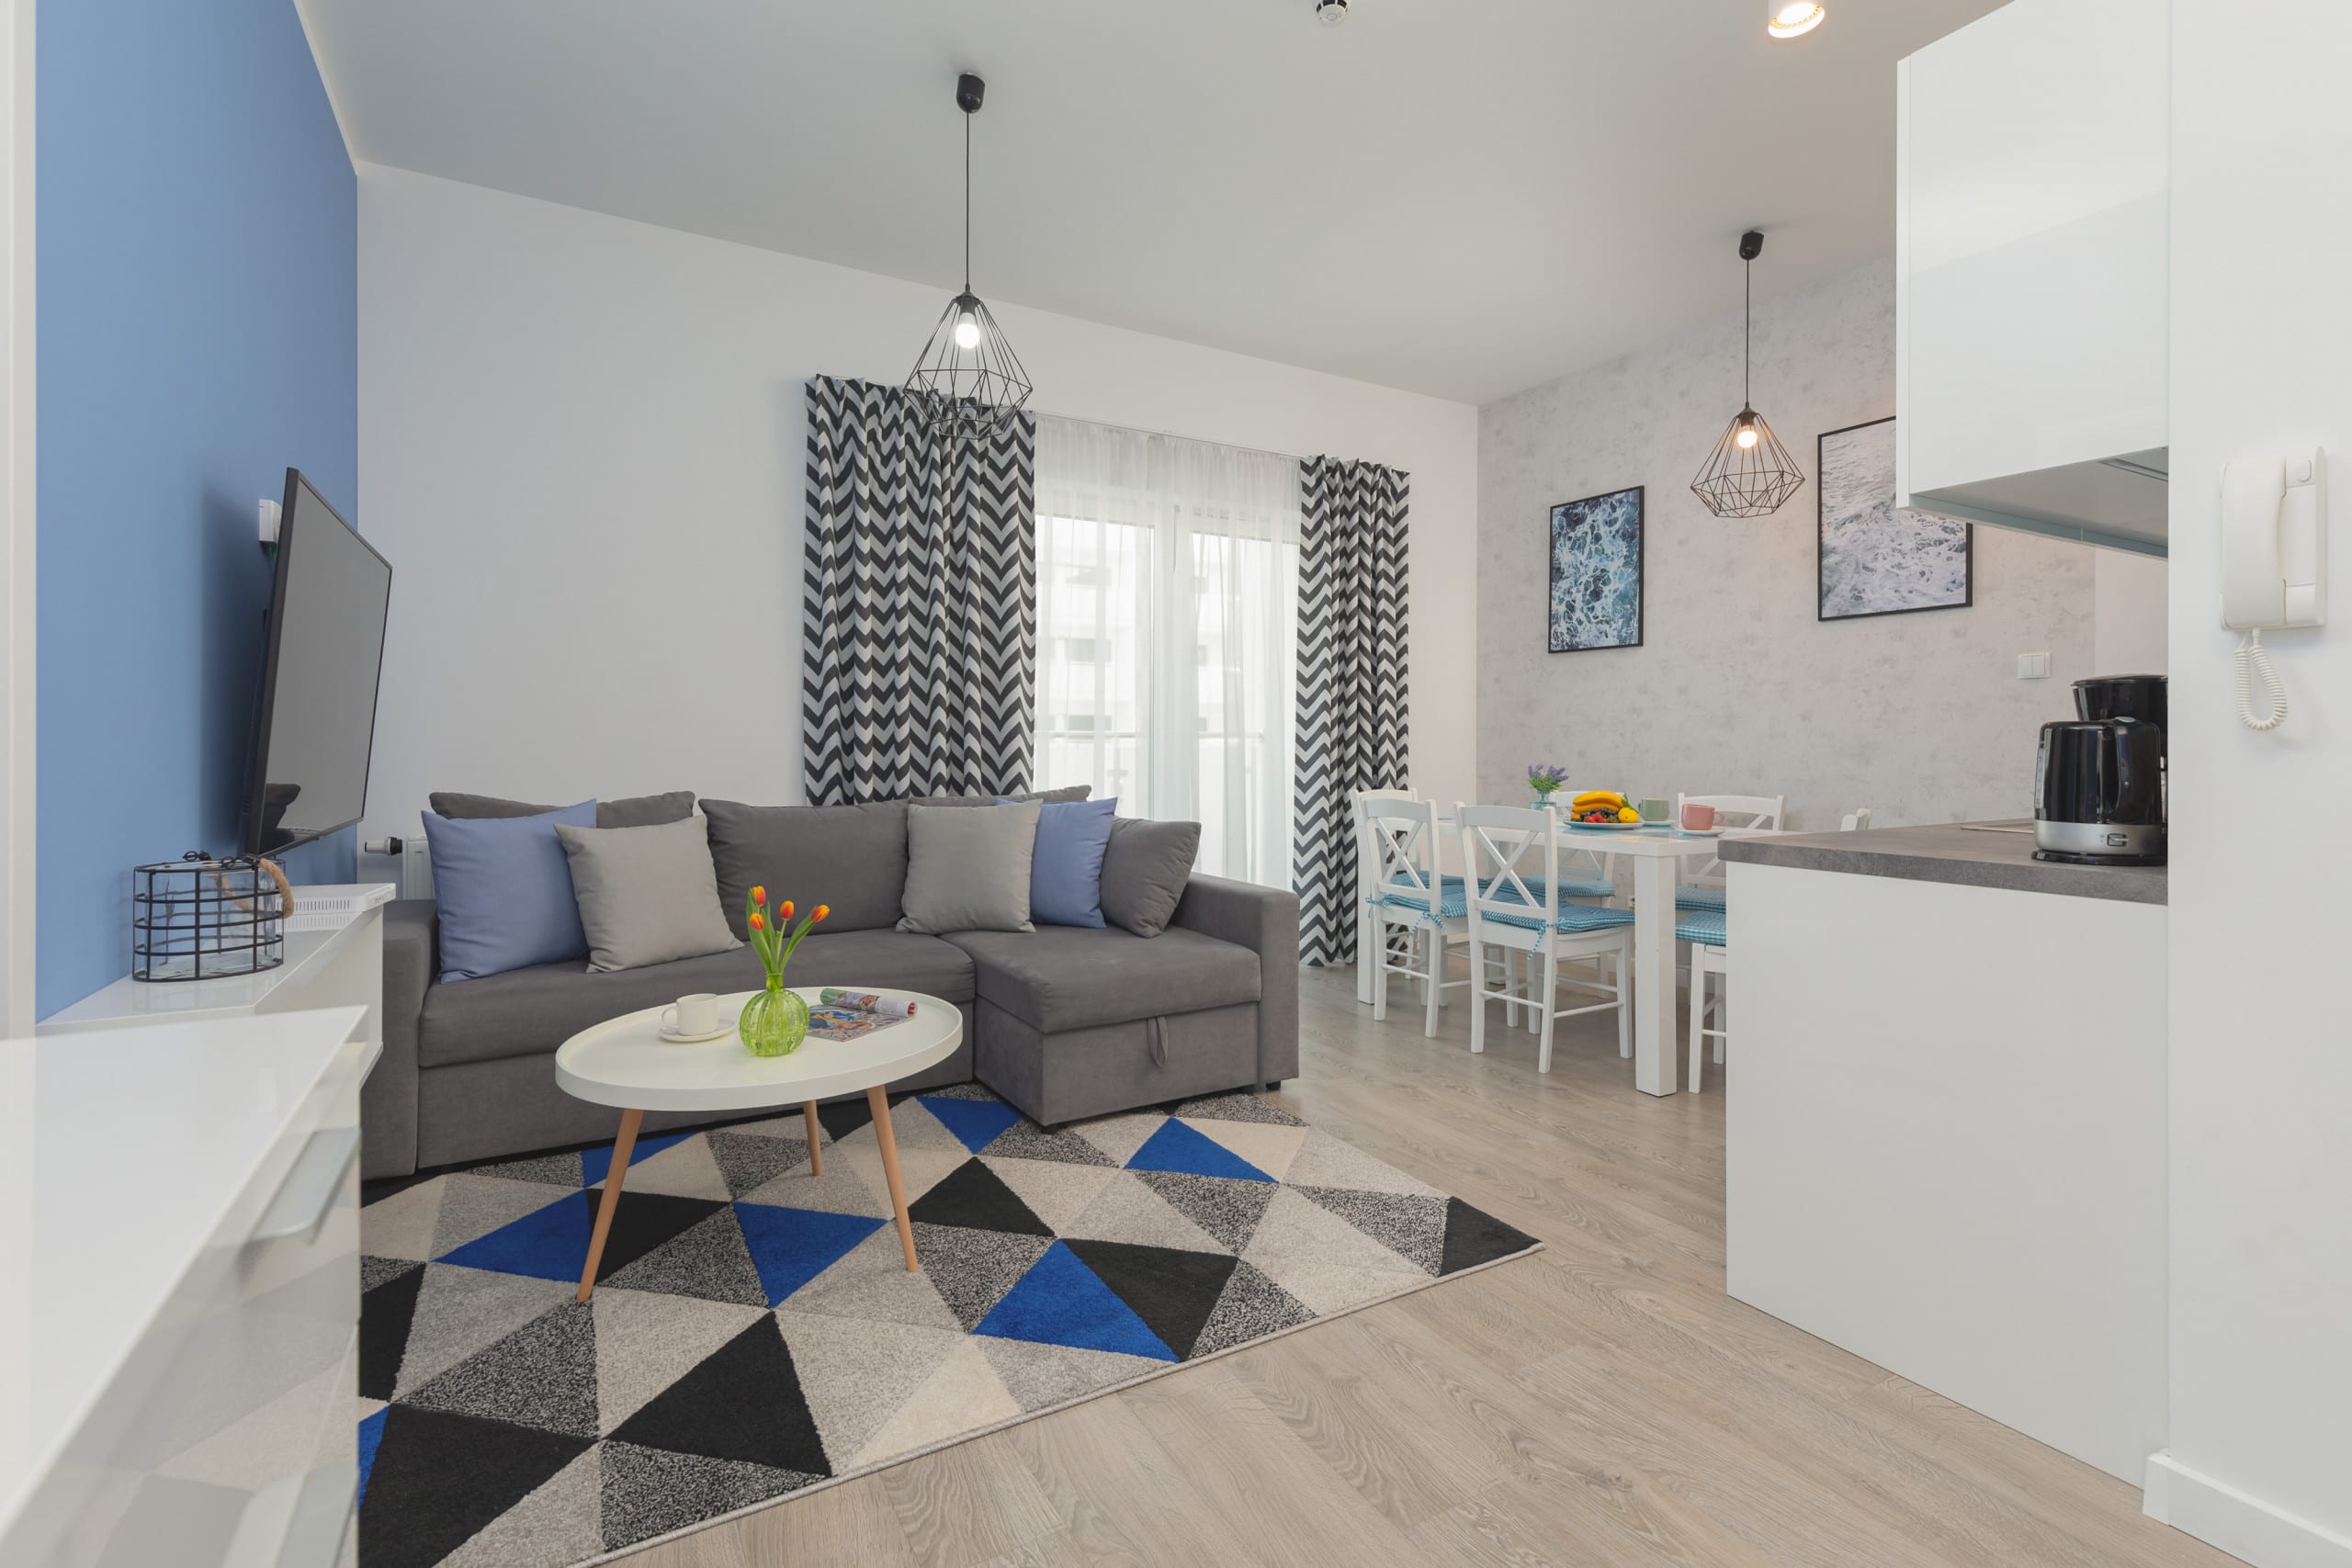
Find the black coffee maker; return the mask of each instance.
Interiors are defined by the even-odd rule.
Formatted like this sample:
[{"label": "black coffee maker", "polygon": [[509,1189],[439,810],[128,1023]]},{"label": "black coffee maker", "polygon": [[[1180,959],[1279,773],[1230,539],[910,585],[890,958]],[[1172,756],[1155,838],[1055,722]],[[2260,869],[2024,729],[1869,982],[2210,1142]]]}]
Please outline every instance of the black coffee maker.
[{"label": "black coffee maker", "polygon": [[2035,820],[2036,858],[2043,861],[2091,864],[2162,864],[2166,860],[2165,771],[2166,680],[2159,675],[2127,675],[2083,680],[2074,684],[2078,720],[2046,722],[2041,730],[2036,781]]}]

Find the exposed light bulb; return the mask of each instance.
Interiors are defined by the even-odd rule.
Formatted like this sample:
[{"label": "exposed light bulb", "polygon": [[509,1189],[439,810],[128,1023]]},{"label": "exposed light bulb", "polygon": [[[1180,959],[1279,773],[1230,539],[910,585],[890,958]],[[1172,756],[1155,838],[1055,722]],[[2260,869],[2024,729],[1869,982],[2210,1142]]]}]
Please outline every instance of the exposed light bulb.
[{"label": "exposed light bulb", "polygon": [[1736,433],[1735,439],[1737,446],[1743,449],[1751,449],[1758,444],[1758,434],[1753,424],[1744,423]]},{"label": "exposed light bulb", "polygon": [[1817,0],[1768,0],[1768,33],[1774,39],[1787,39],[1800,36],[1815,28],[1826,18],[1826,6]]},{"label": "exposed light bulb", "polygon": [[955,340],[959,347],[968,350],[977,346],[980,339],[980,332],[975,317],[968,310],[958,316],[954,330]]}]

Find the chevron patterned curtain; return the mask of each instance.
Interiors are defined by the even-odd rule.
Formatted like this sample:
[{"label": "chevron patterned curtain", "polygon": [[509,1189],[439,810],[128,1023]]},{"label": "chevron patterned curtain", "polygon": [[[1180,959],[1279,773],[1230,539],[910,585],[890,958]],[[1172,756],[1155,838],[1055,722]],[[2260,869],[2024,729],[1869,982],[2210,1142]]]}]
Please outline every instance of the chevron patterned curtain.
[{"label": "chevron patterned curtain", "polygon": [[1349,797],[1356,789],[1405,787],[1408,756],[1407,534],[1408,475],[1376,464],[1317,457],[1303,466],[1294,863],[1294,881],[1301,900],[1302,962],[1315,965],[1351,963],[1355,959],[1358,888]]},{"label": "chevron patterned curtain", "polygon": [[924,795],[1019,792],[1029,787],[1033,755],[1036,599],[1034,494],[1035,418],[1023,414],[985,443],[964,443],[933,430],[920,402],[900,388],[820,377],[808,381],[809,425],[806,490],[803,705],[804,780],[809,804],[843,804]]}]

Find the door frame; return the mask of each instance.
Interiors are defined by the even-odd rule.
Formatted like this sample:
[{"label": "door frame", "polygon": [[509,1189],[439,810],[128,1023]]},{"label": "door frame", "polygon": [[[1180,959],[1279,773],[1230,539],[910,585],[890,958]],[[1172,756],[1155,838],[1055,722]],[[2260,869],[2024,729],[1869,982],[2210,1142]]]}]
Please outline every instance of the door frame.
[{"label": "door frame", "polygon": [[0,340],[6,346],[6,378],[0,386],[0,1038],[28,1035],[35,1021],[36,820],[36,393],[34,0],[0,0]]}]

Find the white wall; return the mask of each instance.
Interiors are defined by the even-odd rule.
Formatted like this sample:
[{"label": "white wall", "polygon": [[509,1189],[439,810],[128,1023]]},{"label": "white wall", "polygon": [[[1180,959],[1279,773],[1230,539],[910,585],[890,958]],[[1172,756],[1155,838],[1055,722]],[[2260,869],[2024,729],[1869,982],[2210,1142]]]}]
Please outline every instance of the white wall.
[{"label": "white wall", "polygon": [[2168,669],[2168,563],[2162,558],[2102,548],[2093,550],[2094,589],[2094,667],[2099,674],[2166,673]]},{"label": "white wall", "polygon": [[[2171,1144],[2170,1459],[2152,1471],[2152,1508],[2264,1568],[2352,1564],[2352,1045],[2342,978],[2347,931],[2340,830],[2352,761],[2352,309],[2344,260],[2352,251],[2352,121],[2341,110],[2352,46],[2352,7],[2335,0],[2219,6],[2172,5],[2171,610],[2172,822],[2169,1032]],[[2286,727],[2261,736],[2237,723],[2229,635],[2217,623],[2218,473],[2229,457],[2318,445],[2330,449],[2334,624],[2267,637],[2294,704]]]},{"label": "white wall", "polygon": [[[360,190],[360,526],[395,564],[394,592],[367,833],[410,829],[432,789],[472,790],[549,801],[673,789],[761,802],[801,800],[799,680],[806,378],[815,373],[902,380],[944,301],[938,289],[425,176],[362,164]],[[1411,471],[1412,768],[1418,786],[1447,799],[1471,787],[1476,699],[1471,644],[1476,415],[1471,407],[998,303],[996,311],[1034,377],[1038,410],[1270,450],[1370,458]]]},{"label": "white wall", "polygon": [[[1972,607],[1824,624],[1817,619],[1816,435],[1894,411],[1894,289],[1892,262],[1871,265],[1758,305],[1754,399],[1808,479],[1775,516],[1730,522],[1712,516],[1687,487],[1737,404],[1741,318],[1725,314],[1650,348],[1487,406],[1481,412],[1479,479],[1479,762],[1487,799],[1521,800],[1527,763],[1566,761],[1578,782],[1641,792],[1787,794],[1794,826],[1834,829],[1842,812],[1867,805],[1880,826],[2028,815],[2039,723],[2072,715],[2071,681],[2104,671],[2094,629],[2094,551],[2087,547],[1986,526],[1977,528]],[[1647,491],[1644,647],[1554,655],[1546,648],[1548,511],[1554,503],[1640,484]],[[2118,596],[2118,639],[2163,642],[2161,565],[2154,596]],[[2049,679],[2018,681],[2017,654],[2051,652]]]}]

